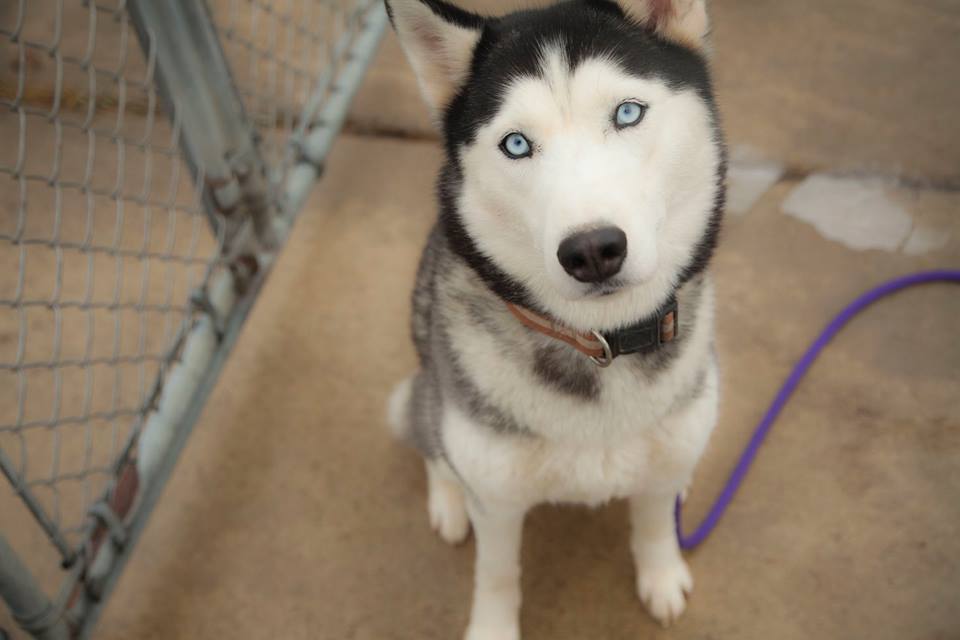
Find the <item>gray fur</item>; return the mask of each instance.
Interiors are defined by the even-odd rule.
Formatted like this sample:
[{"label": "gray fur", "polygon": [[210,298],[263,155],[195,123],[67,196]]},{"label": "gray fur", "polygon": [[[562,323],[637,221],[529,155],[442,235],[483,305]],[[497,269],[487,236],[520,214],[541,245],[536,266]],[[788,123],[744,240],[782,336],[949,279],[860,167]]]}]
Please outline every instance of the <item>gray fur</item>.
[{"label": "gray fur", "polygon": [[451,322],[465,322],[496,338],[505,353],[515,347],[501,331],[496,317],[507,310],[494,296],[477,295],[477,291],[460,289],[450,282],[451,274],[456,273],[462,277],[467,266],[449,250],[444,236],[436,226],[431,233],[421,259],[413,294],[412,333],[420,361],[420,369],[415,378],[411,396],[411,442],[428,460],[443,456],[441,421],[443,400],[448,399],[477,420],[500,433],[526,434],[526,428],[486,399],[460,365],[460,356],[448,337]]},{"label": "gray fur", "polygon": [[534,373],[541,382],[561,392],[589,401],[595,401],[600,394],[599,378],[596,365],[578,353],[581,357],[570,358],[572,348],[564,344],[559,343],[542,346],[536,350],[533,365]]},{"label": "gray fur", "polygon": [[451,393],[451,399],[463,410],[479,422],[502,434],[520,434],[529,433],[512,416],[501,410],[483,395],[460,365],[458,353],[454,350],[447,336],[441,330],[437,336],[435,346],[439,354],[443,354],[443,365],[437,368],[447,374],[442,377]]},{"label": "gray fur", "polygon": [[[571,347],[529,329],[516,320],[499,297],[477,277],[466,261],[449,247],[446,236],[435,228],[430,235],[420,263],[413,295],[412,331],[420,362],[420,369],[413,382],[410,406],[411,442],[428,460],[444,456],[441,422],[443,402],[451,402],[476,421],[502,434],[536,438],[526,426],[484,394],[463,366],[464,354],[450,335],[453,331],[466,329],[486,336],[495,344],[504,367],[514,367],[529,371],[532,380],[564,396],[570,396],[585,402],[597,402],[602,392],[602,371],[585,356]],[[639,380],[651,380],[668,367],[684,349],[686,335],[692,332],[704,284],[703,276],[698,276],[677,291],[681,329],[676,340],[652,353],[620,356],[635,368]],[[699,394],[705,382],[705,368],[689,388],[679,390],[675,402],[682,403]]]},{"label": "gray fur", "polygon": [[440,425],[442,404],[440,390],[435,369],[431,368],[421,368],[414,377],[411,390],[411,397],[408,410],[411,428],[409,435],[410,443],[428,459],[432,459],[443,456],[443,446]]}]

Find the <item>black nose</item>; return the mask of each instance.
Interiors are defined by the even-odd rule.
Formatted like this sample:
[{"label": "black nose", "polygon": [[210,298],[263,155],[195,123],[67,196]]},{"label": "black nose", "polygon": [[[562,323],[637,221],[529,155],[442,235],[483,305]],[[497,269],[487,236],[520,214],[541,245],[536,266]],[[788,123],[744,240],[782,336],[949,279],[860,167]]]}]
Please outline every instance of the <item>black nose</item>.
[{"label": "black nose", "polygon": [[580,282],[600,283],[619,272],[626,256],[627,248],[627,239],[625,233],[617,227],[606,227],[599,229],[578,233],[563,240],[560,245],[557,254],[560,263],[568,274]]}]

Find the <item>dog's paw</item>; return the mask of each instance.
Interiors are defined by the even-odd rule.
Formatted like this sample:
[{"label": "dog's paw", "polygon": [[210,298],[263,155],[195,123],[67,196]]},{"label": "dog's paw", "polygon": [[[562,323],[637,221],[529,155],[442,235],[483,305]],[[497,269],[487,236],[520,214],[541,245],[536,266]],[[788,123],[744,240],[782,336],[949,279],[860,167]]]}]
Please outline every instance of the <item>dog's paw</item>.
[{"label": "dog's paw", "polygon": [[429,489],[428,506],[429,517],[431,526],[443,540],[450,544],[458,544],[463,542],[469,534],[470,526],[463,493],[461,489],[453,483],[443,480],[438,480],[432,483]]},{"label": "dog's paw", "polygon": [[519,626],[515,624],[511,625],[498,626],[494,625],[480,625],[471,623],[464,636],[464,640],[520,640],[520,633]]},{"label": "dog's paw", "polygon": [[639,570],[637,581],[637,589],[639,597],[650,614],[663,625],[667,626],[677,619],[685,609],[686,603],[686,595],[691,592],[693,585],[693,580],[689,570],[682,558],[678,558],[676,562],[666,566],[648,568]]}]

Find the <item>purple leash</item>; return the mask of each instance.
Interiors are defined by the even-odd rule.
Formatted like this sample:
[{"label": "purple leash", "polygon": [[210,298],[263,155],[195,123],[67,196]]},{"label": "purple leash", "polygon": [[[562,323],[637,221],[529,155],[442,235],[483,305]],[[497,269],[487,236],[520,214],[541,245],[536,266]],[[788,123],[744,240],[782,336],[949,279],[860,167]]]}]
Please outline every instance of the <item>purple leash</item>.
[{"label": "purple leash", "polygon": [[822,350],[849,321],[874,302],[908,287],[933,282],[947,282],[960,283],[960,270],[934,270],[903,276],[886,282],[861,295],[838,314],[824,329],[797,363],[753,433],[747,446],[703,522],[688,537],[683,534],[681,522],[681,501],[677,499],[675,510],[676,530],[680,548],[687,550],[693,549],[703,542],[713,530],[729,505],[755,458],[762,443],[788,400]]}]

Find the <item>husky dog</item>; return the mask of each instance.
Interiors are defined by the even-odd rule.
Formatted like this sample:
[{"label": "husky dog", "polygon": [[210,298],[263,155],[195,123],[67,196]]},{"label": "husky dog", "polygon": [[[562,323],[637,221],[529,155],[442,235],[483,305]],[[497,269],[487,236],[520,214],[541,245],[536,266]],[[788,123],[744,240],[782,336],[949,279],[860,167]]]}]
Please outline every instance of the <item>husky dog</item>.
[{"label": "husky dog", "polygon": [[713,348],[714,288],[707,267],[716,242],[722,212],[725,156],[706,60],[708,23],[704,0],[570,0],[539,9],[486,18],[439,0],[387,0],[391,21],[442,131],[446,158],[439,181],[440,214],[422,257],[413,296],[413,336],[419,356],[420,369],[393,392],[387,412],[395,434],[414,444],[426,459],[429,522],[446,542],[462,542],[472,526],[476,539],[475,586],[466,640],[519,639],[520,578],[519,553],[525,512],[540,502],[603,503],[616,498],[629,498],[637,593],[653,617],[667,625],[683,612],[693,580],[676,541],[673,513],[676,496],[686,488],[716,422],[719,377]]}]

